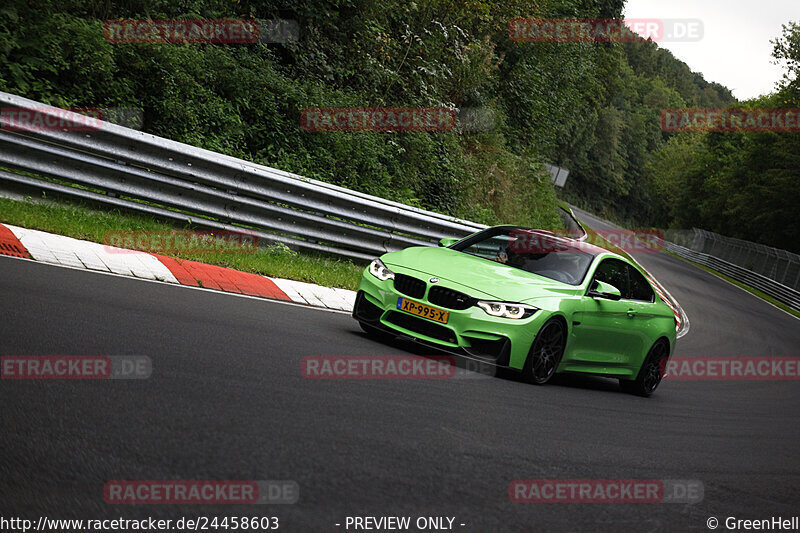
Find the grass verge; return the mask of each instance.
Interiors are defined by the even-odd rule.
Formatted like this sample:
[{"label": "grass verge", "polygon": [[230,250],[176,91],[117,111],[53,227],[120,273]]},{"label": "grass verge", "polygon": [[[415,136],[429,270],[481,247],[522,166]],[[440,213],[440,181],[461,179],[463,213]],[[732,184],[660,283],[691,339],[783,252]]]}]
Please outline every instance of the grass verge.
[{"label": "grass verge", "polygon": [[[51,202],[47,203],[0,198],[0,222],[75,238],[105,244],[108,232],[161,232],[176,229],[195,229],[188,226],[180,228],[144,217],[117,211],[98,211],[82,205]],[[327,286],[356,290],[364,267],[345,260],[340,260],[317,254],[298,253],[280,244],[260,248],[252,253],[215,253],[189,252],[164,254],[181,258],[279,278],[284,278]]]}]

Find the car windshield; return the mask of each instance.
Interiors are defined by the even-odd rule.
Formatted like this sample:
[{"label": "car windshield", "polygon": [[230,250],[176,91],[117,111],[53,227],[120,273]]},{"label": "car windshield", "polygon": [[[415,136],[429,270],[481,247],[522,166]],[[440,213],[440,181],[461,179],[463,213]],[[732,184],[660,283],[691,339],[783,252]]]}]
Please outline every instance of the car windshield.
[{"label": "car windshield", "polygon": [[504,226],[487,229],[455,244],[450,248],[466,253],[551,279],[572,285],[579,285],[583,280],[594,258],[594,254],[576,247],[571,242],[544,231],[525,228]]}]

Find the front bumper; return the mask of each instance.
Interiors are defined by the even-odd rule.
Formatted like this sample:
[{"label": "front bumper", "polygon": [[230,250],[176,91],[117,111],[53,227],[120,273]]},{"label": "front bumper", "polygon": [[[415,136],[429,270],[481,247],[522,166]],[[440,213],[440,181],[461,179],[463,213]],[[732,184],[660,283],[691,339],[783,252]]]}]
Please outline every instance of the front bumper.
[{"label": "front bumper", "polygon": [[[461,310],[451,309],[428,301],[427,297],[431,284],[425,280],[428,276],[409,270],[399,272],[414,277],[427,284],[422,297],[412,297],[397,290],[393,280],[381,281],[367,272],[362,277],[353,312],[355,319],[398,335],[406,336],[473,359],[503,367],[518,369],[522,368],[536,334],[549,315],[541,309],[526,319],[513,319],[492,317],[476,306]],[[449,311],[448,323],[443,324],[399,310],[396,305],[400,297],[406,298]],[[469,294],[468,290],[443,280],[438,286],[443,286]]]}]

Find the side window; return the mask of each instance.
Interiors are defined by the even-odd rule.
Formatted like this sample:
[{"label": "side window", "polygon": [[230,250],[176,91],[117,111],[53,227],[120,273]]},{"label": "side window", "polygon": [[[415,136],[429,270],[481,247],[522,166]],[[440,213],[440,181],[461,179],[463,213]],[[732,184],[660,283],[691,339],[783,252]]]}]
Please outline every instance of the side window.
[{"label": "side window", "polygon": [[594,279],[608,283],[619,289],[622,298],[628,298],[628,281],[627,264],[621,261],[614,259],[605,259],[599,265],[595,273]]},{"label": "side window", "polygon": [[629,299],[652,302],[654,297],[653,291],[644,276],[635,268],[629,266],[630,292]]}]

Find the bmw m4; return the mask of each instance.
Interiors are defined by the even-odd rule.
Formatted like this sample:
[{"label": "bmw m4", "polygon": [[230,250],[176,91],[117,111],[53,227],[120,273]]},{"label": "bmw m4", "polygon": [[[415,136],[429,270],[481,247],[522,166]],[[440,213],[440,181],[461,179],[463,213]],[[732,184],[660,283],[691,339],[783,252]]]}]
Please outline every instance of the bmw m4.
[{"label": "bmw m4", "polygon": [[622,390],[647,397],[657,389],[676,340],[676,322],[672,309],[658,297],[647,277],[628,259],[596,246],[545,231],[515,226],[495,226],[462,239],[442,239],[439,247],[413,247],[383,255],[367,266],[359,286],[353,316],[367,333],[376,337],[405,336],[472,359],[521,372],[524,379],[537,384],[547,383],[555,373],[576,372],[618,378]]}]

